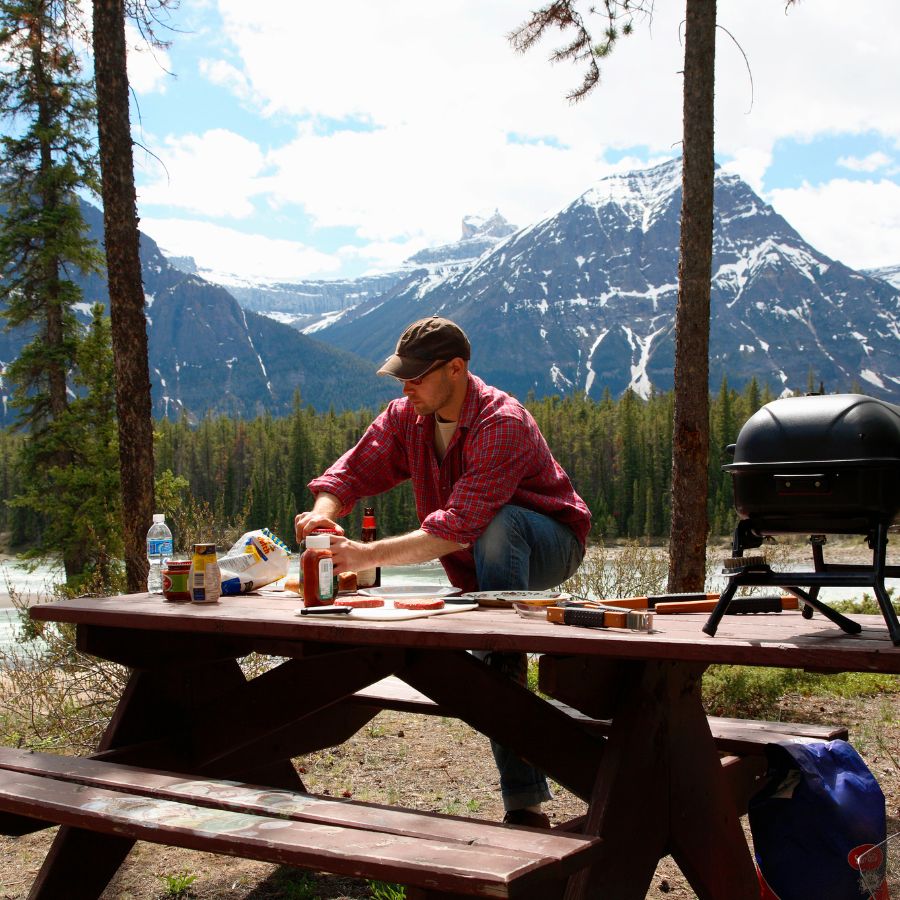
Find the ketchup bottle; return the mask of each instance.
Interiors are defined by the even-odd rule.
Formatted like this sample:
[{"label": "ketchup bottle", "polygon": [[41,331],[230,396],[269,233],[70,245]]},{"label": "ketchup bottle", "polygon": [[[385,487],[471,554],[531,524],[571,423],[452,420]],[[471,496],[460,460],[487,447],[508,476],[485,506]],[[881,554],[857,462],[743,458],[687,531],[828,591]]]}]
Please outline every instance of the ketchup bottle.
[{"label": "ketchup bottle", "polygon": [[306,549],[301,557],[302,585],[304,606],[309,607],[329,605],[333,602],[334,592],[333,566],[329,535],[312,533],[306,537]]}]

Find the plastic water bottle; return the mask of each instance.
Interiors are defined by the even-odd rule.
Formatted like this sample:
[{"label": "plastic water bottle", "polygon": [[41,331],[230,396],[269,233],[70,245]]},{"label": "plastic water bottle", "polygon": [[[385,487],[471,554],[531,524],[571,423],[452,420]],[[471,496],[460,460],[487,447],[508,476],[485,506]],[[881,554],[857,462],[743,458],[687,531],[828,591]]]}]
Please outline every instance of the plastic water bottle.
[{"label": "plastic water bottle", "polygon": [[173,539],[171,531],[165,523],[164,514],[153,514],[153,523],[147,534],[147,553],[149,565],[148,583],[147,590],[151,593],[162,594],[162,570],[173,553]]}]

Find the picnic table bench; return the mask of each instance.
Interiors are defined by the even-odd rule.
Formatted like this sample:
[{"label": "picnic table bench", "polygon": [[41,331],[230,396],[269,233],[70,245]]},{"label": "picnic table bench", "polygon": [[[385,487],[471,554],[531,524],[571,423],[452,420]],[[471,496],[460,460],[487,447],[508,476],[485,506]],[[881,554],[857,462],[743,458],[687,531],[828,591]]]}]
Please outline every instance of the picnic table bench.
[{"label": "picnic table bench", "polygon": [[[762,785],[766,769],[765,753],[767,745],[786,741],[803,742],[824,742],[850,739],[847,726],[816,723],[804,723],[707,716],[707,720],[713,740],[721,755],[721,762],[741,814],[745,813],[749,799]],[[353,694],[351,703],[370,710],[373,717],[384,709],[417,714],[453,717],[452,713],[395,676],[389,676]],[[561,701],[551,697],[546,701],[592,733],[607,737],[612,727],[613,719],[593,717]],[[545,683],[553,680],[547,676]]]},{"label": "picnic table bench", "polygon": [[[549,898],[561,896],[568,876],[593,861],[600,840],[557,831],[510,827],[458,817],[345,800],[337,800],[263,786],[181,775],[109,762],[0,747],[0,807],[7,815],[0,817],[2,831],[18,833],[57,824],[105,834],[307,868],[342,875],[403,883],[420,889],[421,897],[484,896],[499,898]],[[58,896],[72,896],[64,889]]]},{"label": "picnic table bench", "polygon": [[[53,770],[54,759],[32,755],[32,771],[20,771],[23,756],[0,758],[0,821],[11,832],[43,822],[63,822],[32,890],[31,898],[97,899],[137,839],[208,849],[322,870],[399,881],[432,898],[473,896],[637,899],[645,895],[660,857],[671,854],[701,900],[758,900],[758,885],[739,817],[746,792],[765,766],[759,749],[775,733],[763,723],[737,725],[705,716],[699,691],[702,672],[712,663],[784,666],[822,671],[900,672],[900,648],[893,647],[880,620],[860,615],[860,635],[837,634],[831,624],[789,612],[775,616],[731,617],[713,640],[702,634],[703,615],[686,614],[649,633],[577,628],[521,619],[510,610],[482,609],[402,622],[296,616],[297,598],[236,596],[209,607],[169,603],[149,595],[71,599],[31,608],[33,619],[76,623],[78,649],[132,669],[122,697],[92,760],[62,761],[66,777]],[[574,831],[520,829],[473,820],[308,796],[292,758],[343,742],[395,701],[454,716],[528,759],[588,804]],[[542,688],[558,702],[530,692],[474,658],[468,650],[539,653]],[[248,680],[237,661],[251,652],[271,656],[274,667]],[[418,694],[391,700],[385,677],[394,676]],[[813,726],[794,738],[838,737],[842,732]],[[298,816],[271,815],[273,807],[301,807]],[[172,807],[186,822],[165,820]],[[140,792],[139,784],[150,784],[152,797]],[[149,810],[129,818],[121,810]],[[198,817],[216,827],[194,827]]]}]

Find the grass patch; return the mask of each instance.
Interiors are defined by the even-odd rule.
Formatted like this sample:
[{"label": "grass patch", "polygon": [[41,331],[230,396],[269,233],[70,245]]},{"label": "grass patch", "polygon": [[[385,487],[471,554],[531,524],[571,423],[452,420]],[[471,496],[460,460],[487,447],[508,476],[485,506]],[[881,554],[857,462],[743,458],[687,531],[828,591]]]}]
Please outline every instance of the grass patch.
[{"label": "grass patch", "polygon": [[[846,614],[859,614],[882,615],[882,611],[876,598],[868,593],[864,593],[860,600],[847,600],[830,602],[829,605],[838,612]],[[900,611],[898,601],[893,598],[894,588],[888,588],[887,593],[895,610]]]},{"label": "grass patch", "polygon": [[192,897],[193,893],[190,888],[197,879],[197,875],[185,873],[160,876],[165,885],[164,896],[173,900],[185,900],[185,898]]},{"label": "grass patch", "polygon": [[373,900],[405,900],[406,894],[405,888],[401,885],[379,881],[370,881],[369,886],[370,894]]},{"label": "grass patch", "polygon": [[810,673],[795,669],[716,665],[710,667],[704,675],[702,685],[704,706],[708,714],[735,718],[778,719],[778,701],[787,694],[794,693],[806,697],[836,697],[845,698],[900,693],[900,677],[893,675],[848,672],[824,675]]}]

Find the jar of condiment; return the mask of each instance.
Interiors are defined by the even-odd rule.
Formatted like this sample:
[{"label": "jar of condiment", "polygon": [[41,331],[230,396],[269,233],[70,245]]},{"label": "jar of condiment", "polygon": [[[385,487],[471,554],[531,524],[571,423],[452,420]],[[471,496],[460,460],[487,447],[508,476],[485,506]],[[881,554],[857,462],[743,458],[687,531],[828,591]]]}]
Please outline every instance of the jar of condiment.
[{"label": "jar of condiment", "polygon": [[191,600],[195,603],[217,603],[221,592],[221,576],[218,564],[215,543],[195,544],[190,577]]},{"label": "jar of condiment", "polygon": [[307,536],[305,541],[306,549],[301,557],[302,587],[304,606],[308,607],[330,605],[334,597],[333,566],[330,545],[330,535],[313,533]]},{"label": "jar of condiment", "polygon": [[189,584],[191,560],[169,560],[162,571],[162,587],[165,600],[173,602],[188,602],[192,599]]}]

